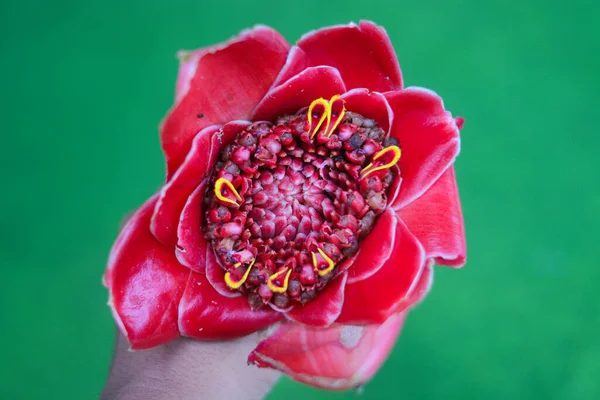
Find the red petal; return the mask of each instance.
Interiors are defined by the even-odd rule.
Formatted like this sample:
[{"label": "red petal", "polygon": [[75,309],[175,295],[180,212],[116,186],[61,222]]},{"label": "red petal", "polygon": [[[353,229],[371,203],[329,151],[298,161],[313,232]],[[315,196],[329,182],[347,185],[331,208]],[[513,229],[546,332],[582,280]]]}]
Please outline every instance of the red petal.
[{"label": "red petal", "polygon": [[428,259],[426,262],[425,268],[416,285],[414,289],[406,299],[405,303],[399,305],[397,312],[400,312],[414,306],[423,300],[425,296],[429,291],[433,283],[433,269],[434,263],[433,259]]},{"label": "red petal", "polygon": [[399,208],[413,201],[426,191],[454,161],[460,150],[459,131],[450,113],[445,111],[442,99],[433,92],[422,88],[408,88],[401,91],[385,93],[385,95],[394,113],[394,120],[390,135],[399,140],[402,151],[402,155],[398,164],[402,173],[403,180],[399,195],[392,206]]},{"label": "red petal", "polygon": [[177,231],[183,208],[191,194],[206,176],[210,174],[222,148],[236,137],[239,132],[247,127],[251,123],[246,121],[233,121],[222,126],[215,125],[204,129],[194,138],[191,148],[183,163],[169,182],[163,186],[151,223],[150,228],[155,237],[167,246],[174,247],[177,242]]},{"label": "red petal", "polygon": [[[186,71],[180,74],[177,85],[180,92],[185,93],[164,120],[161,129],[161,139],[167,162],[167,171],[169,179],[184,160],[194,136],[205,127],[216,124],[223,124],[232,120],[247,119],[254,108],[267,92],[286,61],[289,45],[282,36],[270,28],[260,26],[251,30],[242,32],[238,38],[206,50],[197,60],[195,66],[184,64]],[[190,80],[191,70],[195,73]]]},{"label": "red petal", "polygon": [[348,89],[357,88],[365,88],[375,91],[383,92],[402,89],[402,78],[397,58],[388,36],[384,29],[369,21],[362,21],[358,26],[352,23],[345,26],[335,26],[318,30],[305,35],[298,41],[298,46],[304,50],[308,58],[308,66],[325,65],[333,66],[338,69]]},{"label": "red petal", "polygon": [[354,388],[367,382],[375,373],[386,359],[394,344],[404,321],[405,314],[401,313],[392,316],[381,325],[354,326],[337,324],[325,329],[292,323],[285,323],[279,326],[276,331],[260,343],[249,357],[249,361],[261,367],[280,370],[294,379],[309,385],[332,390],[344,390]]},{"label": "red petal", "polygon": [[225,271],[221,268],[215,255],[211,248],[209,247],[206,253],[206,270],[207,280],[220,295],[227,297],[238,297],[242,295],[239,291],[230,289],[225,282]]},{"label": "red petal", "polygon": [[368,118],[374,119],[387,134],[393,122],[393,113],[385,97],[380,93],[376,92],[372,92],[367,89],[353,89],[341,96],[345,101],[345,105],[346,109],[357,113]]},{"label": "red petal", "polygon": [[344,290],[346,285],[347,273],[344,273],[333,281],[329,283],[325,289],[319,293],[316,299],[302,306],[300,305],[293,308],[287,315],[291,319],[299,323],[316,326],[325,327],[330,325],[339,317],[344,300]]},{"label": "red petal", "polygon": [[415,306],[423,300],[431,288],[433,281],[433,266],[434,264],[433,259],[427,259],[423,272],[415,285],[413,290],[396,304],[394,313],[405,312]]},{"label": "red petal", "polygon": [[394,245],[396,234],[397,217],[392,210],[386,209],[378,218],[373,229],[360,243],[359,251],[353,264],[348,270],[349,274],[348,283],[354,283],[370,277],[379,271],[391,257],[392,253],[395,249]]},{"label": "red petal", "polygon": [[148,229],[152,212],[158,197],[155,195],[144,204],[129,220],[122,230],[111,252],[106,274],[106,282],[109,288],[109,301],[115,320],[130,342],[132,349],[141,349],[156,346],[171,340],[179,336],[177,324],[177,308],[190,271],[178,263],[173,252],[160,244],[152,235]]},{"label": "red petal", "polygon": [[343,310],[337,322],[356,324],[381,323],[391,315],[398,311],[399,303],[404,306],[405,298],[410,296],[415,289],[426,266],[424,250],[419,242],[400,219],[394,215],[396,222],[395,238],[391,257],[385,262],[379,271],[369,278],[353,283],[347,283]]},{"label": "red petal", "polygon": [[466,244],[464,224],[460,200],[453,167],[451,167],[419,198],[407,206],[398,210],[398,214],[411,231],[423,245],[428,257],[434,257],[437,264],[459,267],[464,265],[466,258]]},{"label": "red petal", "polygon": [[189,196],[209,172],[209,158],[206,151],[210,146],[213,135],[222,128],[218,124],[206,128],[199,132],[194,139],[190,150],[180,167],[169,182],[163,186],[151,221],[150,228],[155,237],[166,246],[173,247],[177,244],[177,227],[179,223],[181,212]]},{"label": "red petal", "polygon": [[269,92],[258,105],[254,111],[252,116],[253,120],[272,120],[279,116],[286,114],[293,113],[304,107],[309,106],[312,101],[321,97],[328,99],[334,95],[344,93],[346,89],[338,71],[335,68],[323,66],[308,68],[279,86],[273,88]]},{"label": "red petal", "polygon": [[180,62],[175,91],[175,103],[178,103],[185,95],[189,90],[191,82],[195,74],[198,62],[203,55],[215,48],[209,47],[190,51],[182,51],[178,52],[177,56]]},{"label": "red petal", "polygon": [[247,335],[266,328],[282,318],[282,314],[276,312],[267,307],[256,311],[251,311],[246,297],[231,298],[222,296],[214,290],[205,275],[191,272],[189,280],[179,306],[179,328],[182,335],[199,339],[220,340],[230,339]]},{"label": "red petal", "polygon": [[175,253],[177,258],[181,264],[199,273],[206,273],[206,255],[208,244],[203,234],[201,224],[204,219],[204,206],[203,201],[205,194],[208,181],[204,180],[196,189],[188,199],[181,213],[177,234],[178,239]]},{"label": "red petal", "polygon": [[282,84],[294,76],[298,74],[308,67],[308,60],[306,55],[304,51],[297,46],[293,46],[290,50],[288,54],[286,62],[275,80],[273,84],[273,88]]}]

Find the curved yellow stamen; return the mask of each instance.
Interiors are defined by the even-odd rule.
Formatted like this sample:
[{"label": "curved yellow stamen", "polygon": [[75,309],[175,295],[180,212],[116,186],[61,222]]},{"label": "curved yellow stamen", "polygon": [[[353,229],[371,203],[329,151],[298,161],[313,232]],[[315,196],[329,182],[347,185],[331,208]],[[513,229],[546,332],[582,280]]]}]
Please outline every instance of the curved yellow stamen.
[{"label": "curved yellow stamen", "polygon": [[[224,178],[219,178],[215,183],[215,194],[218,199],[224,202],[228,203],[233,204],[239,207],[243,199],[235,188],[231,182]],[[234,196],[238,199],[240,203],[228,198],[223,195],[223,186],[226,186],[229,191],[234,194]]]},{"label": "curved yellow stamen", "polygon": [[324,251],[319,248],[317,248],[317,249],[320,254],[328,264],[328,267],[322,270],[318,268],[318,259],[317,261],[316,253],[312,252],[312,259],[314,268],[317,273],[321,276],[323,276],[327,274],[332,271],[335,266],[334,262]]},{"label": "curved yellow stamen", "polygon": [[[331,98],[329,102],[327,123],[327,127],[325,131],[325,136],[330,137],[337,128],[342,121],[344,117],[345,113],[345,102],[340,95],[336,95]],[[332,113],[336,112],[335,117]],[[332,122],[332,116],[333,118],[333,125]]]},{"label": "curved yellow stamen", "polygon": [[[311,140],[319,130],[321,126],[326,119],[327,119],[329,123],[330,115],[330,103],[323,98],[315,99],[309,106],[308,113],[309,133]],[[316,125],[313,128],[313,114],[317,106],[322,106],[323,110]]]},{"label": "curved yellow stamen", "polygon": [[[269,288],[272,291],[278,293],[283,293],[287,290],[288,286],[289,279],[292,271],[291,269],[282,269],[281,271],[277,272],[269,277],[267,284]],[[283,274],[284,273],[286,273],[283,284],[280,288],[280,286],[276,286],[273,281]]]},{"label": "curved yellow stamen", "polygon": [[[226,271],[224,279],[228,287],[232,288],[233,289],[237,289],[243,285],[247,279],[252,268],[255,262],[255,258],[250,264],[244,274],[240,279],[241,280],[236,281],[231,278],[231,273]],[[239,263],[234,264],[234,268],[238,269],[241,265],[241,263],[237,262]]]},{"label": "curved yellow stamen", "polygon": [[377,167],[373,167],[373,162],[369,163],[366,167],[362,169],[361,174],[361,179],[363,179],[370,174],[377,171],[390,168],[396,164],[399,160],[401,156],[401,149],[397,146],[393,145],[387,147],[376,153],[372,160],[376,161],[387,154],[391,152],[393,153],[393,157],[391,161],[387,163]]}]

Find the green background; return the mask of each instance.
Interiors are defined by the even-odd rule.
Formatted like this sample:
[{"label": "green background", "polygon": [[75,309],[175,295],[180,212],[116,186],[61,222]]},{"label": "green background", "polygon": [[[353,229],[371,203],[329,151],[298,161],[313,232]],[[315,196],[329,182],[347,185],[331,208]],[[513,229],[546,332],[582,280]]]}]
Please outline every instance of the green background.
[{"label": "green background", "polygon": [[[85,399],[99,396],[112,352],[114,328],[100,278],[121,218],[157,189],[165,175],[156,126],[171,104],[177,64],[174,54],[178,49],[200,47],[221,41],[258,22],[274,26],[293,43],[303,32],[323,26],[367,18],[386,26],[396,49],[407,85],[427,86],[442,95],[449,110],[466,118],[457,170],[466,221],[469,250],[468,266],[461,270],[437,268],[433,292],[410,316],[402,336],[386,364],[364,390],[361,399],[600,399],[600,271],[597,254],[600,200],[598,108],[600,52],[599,3],[595,1],[378,1],[372,0],[273,2],[205,1],[6,1],[0,4],[0,86],[2,195],[0,199],[0,304],[1,314],[0,397],[4,399]],[[269,399],[355,399],[356,393],[325,393],[283,379]]]}]

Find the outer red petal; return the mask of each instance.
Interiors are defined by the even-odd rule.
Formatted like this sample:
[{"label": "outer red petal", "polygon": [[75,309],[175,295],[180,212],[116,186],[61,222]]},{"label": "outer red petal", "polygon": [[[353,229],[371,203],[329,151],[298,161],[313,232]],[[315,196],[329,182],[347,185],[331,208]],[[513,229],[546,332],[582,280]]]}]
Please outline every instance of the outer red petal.
[{"label": "outer red petal", "polygon": [[167,162],[168,177],[172,176],[184,159],[193,138],[201,129],[214,124],[222,124],[232,120],[247,119],[254,108],[267,92],[286,60],[289,46],[285,39],[277,32],[267,27],[260,26],[251,30],[242,32],[239,37],[223,44],[200,52],[192,53],[191,61],[196,64],[190,65],[184,61],[184,70],[179,76],[177,86],[179,100],[163,122],[161,130],[161,139]]},{"label": "outer red petal", "polygon": [[369,21],[361,21],[358,26],[353,23],[343,26],[335,26],[311,32],[303,36],[297,44],[306,54],[309,66],[324,65],[329,65],[338,69],[348,89],[357,88],[365,88],[375,91],[383,92],[402,89],[402,78],[397,58],[388,36],[384,29]]},{"label": "outer red petal", "polygon": [[460,200],[453,167],[450,167],[422,196],[407,206],[398,210],[398,214],[412,232],[424,246],[427,257],[434,257],[437,264],[459,267],[463,266],[466,260],[466,244],[464,224]]},{"label": "outer red petal", "polygon": [[387,208],[379,217],[372,231],[360,242],[360,246],[354,262],[348,270],[349,274],[348,284],[353,283],[370,277],[379,271],[392,256],[395,246],[396,233],[398,220],[394,212]]},{"label": "outer red petal", "polygon": [[401,329],[406,314],[401,313],[392,316],[381,325],[353,326],[337,324],[325,329],[291,323],[285,323],[279,326],[276,331],[260,343],[249,357],[249,361],[261,367],[278,369],[298,381],[314,386],[332,390],[344,390],[358,387],[368,381],[375,373],[388,356]]},{"label": "outer red petal", "polygon": [[220,150],[234,139],[240,131],[251,124],[247,121],[232,121],[222,126],[216,125],[204,129],[194,138],[190,151],[182,164],[169,182],[165,184],[161,190],[159,199],[152,217],[150,228],[155,237],[167,246],[174,247],[177,242],[177,231],[183,209],[190,195],[207,176],[211,171],[218,158]]},{"label": "outer red petal", "polygon": [[414,291],[425,268],[426,264],[425,253],[421,244],[398,217],[394,215],[396,222],[395,237],[391,256],[376,273],[369,278],[353,283],[347,283],[343,310],[337,322],[351,324],[361,324],[380,323],[384,321],[391,315],[397,312],[400,304]]},{"label": "outer red petal", "polygon": [[335,68],[324,66],[308,68],[282,84],[270,90],[253,112],[252,116],[253,120],[272,120],[277,117],[289,113],[294,113],[304,107],[309,106],[312,101],[321,97],[328,99],[334,95],[343,93],[347,90],[338,72]]},{"label": "outer red petal", "polygon": [[130,342],[132,349],[141,349],[156,346],[179,336],[177,324],[177,308],[190,271],[178,263],[172,251],[163,246],[153,237],[148,228],[152,212],[158,196],[155,195],[144,204],[129,220],[121,232],[111,252],[106,274],[106,282],[109,289],[109,301],[115,320]]},{"label": "outer red petal", "polygon": [[339,316],[341,312],[344,299],[344,293],[347,277],[347,272],[336,278],[333,282],[330,282],[324,290],[320,292],[316,299],[302,306],[301,305],[294,307],[291,311],[286,314],[289,318],[297,322],[304,324],[322,327],[326,327],[332,324]]},{"label": "outer red petal", "polygon": [[367,89],[362,88],[358,89],[353,89],[341,96],[345,101],[345,108],[368,118],[374,119],[382,129],[388,133],[393,121],[393,112],[383,94],[376,92],[372,92]]},{"label": "outer red petal", "polygon": [[394,121],[390,135],[399,139],[402,155],[398,164],[402,173],[403,179],[399,194],[392,206],[399,208],[412,202],[426,191],[454,161],[460,150],[459,130],[450,113],[444,110],[442,99],[432,91],[421,88],[408,88],[401,91],[385,93],[385,95],[394,113]]},{"label": "outer red petal", "polygon": [[204,206],[203,201],[206,191],[208,180],[204,180],[194,191],[189,197],[181,213],[177,233],[178,240],[175,252],[177,258],[181,264],[197,272],[202,273],[206,273],[206,253],[208,248],[208,244],[205,238],[202,229],[201,224],[204,219]]},{"label": "outer red petal", "polygon": [[282,314],[276,312],[267,307],[256,311],[250,310],[246,297],[238,297],[234,298],[224,297],[217,293],[207,279],[205,275],[191,272],[187,285],[179,306],[179,328],[182,335],[204,340],[221,340],[239,337],[264,329],[282,318]]}]

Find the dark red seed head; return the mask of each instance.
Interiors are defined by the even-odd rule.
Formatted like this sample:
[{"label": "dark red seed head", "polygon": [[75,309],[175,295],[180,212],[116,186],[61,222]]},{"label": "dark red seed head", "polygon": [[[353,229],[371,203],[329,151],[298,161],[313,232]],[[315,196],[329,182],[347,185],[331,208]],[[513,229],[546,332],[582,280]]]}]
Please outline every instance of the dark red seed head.
[{"label": "dark red seed head", "polygon": [[[279,118],[273,123],[260,122],[249,126],[223,150],[215,167],[206,196],[205,230],[219,263],[234,279],[243,279],[243,284],[237,289],[246,294],[251,308],[257,309],[270,302],[283,310],[293,304],[310,302],[338,274],[337,267],[344,259],[355,254],[359,248],[359,240],[371,231],[378,215],[385,209],[387,201],[386,193],[392,179],[392,172],[388,170],[371,174],[363,179],[361,173],[381,150],[390,145],[398,145],[385,138],[385,133],[374,121],[350,111],[346,112],[341,122],[329,136],[325,129],[326,121],[318,133],[312,135],[305,110],[296,114]],[[234,190],[228,187],[221,197],[233,200],[228,202],[216,197],[214,184],[220,177],[230,182]]]}]

